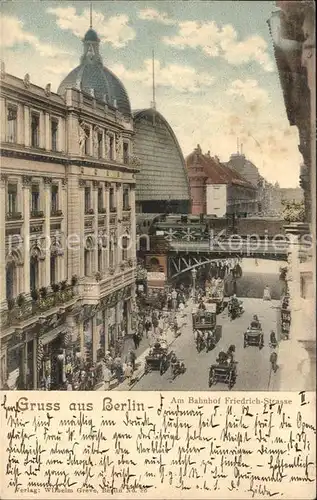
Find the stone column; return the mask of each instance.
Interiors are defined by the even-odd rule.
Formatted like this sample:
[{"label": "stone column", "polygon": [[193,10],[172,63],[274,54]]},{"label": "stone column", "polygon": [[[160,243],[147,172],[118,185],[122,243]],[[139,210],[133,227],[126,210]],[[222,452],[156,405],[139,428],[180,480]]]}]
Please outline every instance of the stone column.
[{"label": "stone column", "polygon": [[30,146],[30,134],[31,136],[30,127],[30,110],[28,106],[24,106],[24,143],[26,147]]},{"label": "stone column", "polygon": [[45,128],[45,137],[44,146],[46,150],[50,150],[51,148],[51,143],[50,124],[50,116],[48,112],[45,112],[44,114]]},{"label": "stone column", "polygon": [[121,183],[116,185],[116,192],[117,214],[117,236],[118,240],[117,249],[117,266],[119,266],[121,262],[122,258],[122,223],[118,221],[122,221],[122,196],[123,190],[122,185]]},{"label": "stone column", "polygon": [[108,309],[105,309],[104,314],[104,327],[105,339],[105,343],[104,347],[105,353],[109,350],[109,335],[108,331],[109,325],[109,313]]},{"label": "stone column", "polygon": [[7,114],[6,109],[6,103],[4,97],[1,97],[0,100],[0,118],[1,122],[0,131],[1,135],[0,136],[1,142],[5,142],[6,140],[6,118]]},{"label": "stone column", "polygon": [[52,178],[48,177],[44,177],[44,214],[45,220],[44,225],[45,247],[45,256],[43,277],[42,282],[42,286],[46,287],[50,286],[50,258],[51,254],[50,235],[50,227],[51,205],[51,192]]},{"label": "stone column", "polygon": [[62,281],[66,279],[70,279],[72,277],[68,275],[68,251],[66,242],[67,236],[67,221],[68,217],[67,208],[67,178],[64,178],[59,186],[60,199],[59,202],[59,207],[62,211],[63,216],[61,224],[61,249],[63,253],[60,258],[61,264],[59,267],[59,281]]},{"label": "stone column", "polygon": [[45,119],[44,112],[41,111],[40,113],[39,124],[39,147],[42,148],[46,148],[46,138]]},{"label": "stone column", "polygon": [[94,211],[94,239],[93,260],[93,264],[92,269],[94,275],[98,270],[98,194],[99,182],[97,181],[93,181],[92,190],[92,207]]},{"label": "stone column", "polygon": [[97,326],[97,314],[96,312],[92,318],[92,357],[93,363],[96,363],[97,361],[97,354],[99,342],[99,334]]},{"label": "stone column", "polygon": [[24,112],[23,105],[21,104],[18,105],[17,120],[17,140],[18,144],[24,144]]},{"label": "stone column", "polygon": [[130,251],[130,258],[134,260],[136,259],[137,240],[136,233],[136,217],[135,196],[135,185],[131,185],[130,190],[129,202],[131,209],[131,237],[130,246],[131,244]]},{"label": "stone column", "polygon": [[23,226],[22,230],[23,242],[23,253],[24,269],[23,290],[26,295],[30,294],[30,187],[33,179],[29,176],[22,176],[23,198]]},{"label": "stone column", "polygon": [[33,343],[33,386],[33,390],[36,390],[38,387],[38,373],[37,360],[38,340],[38,334],[36,333],[34,334]]},{"label": "stone column", "polygon": [[80,272],[79,277],[83,277],[84,275],[84,252],[85,250],[83,242],[84,242],[84,233],[85,215],[84,198],[83,200],[84,194],[83,195],[86,184],[85,180],[79,179],[79,206],[80,230],[80,234],[79,236],[81,241],[80,242]]},{"label": "stone column", "polygon": [[6,271],[5,238],[5,228],[6,206],[6,192],[7,176],[2,173],[0,180],[0,208],[1,206],[0,215],[0,239],[1,243],[0,248],[0,274],[1,278],[0,283],[0,309],[6,305],[6,281],[5,277],[6,275]]},{"label": "stone column", "polygon": [[106,183],[105,186],[105,200],[106,220],[106,239],[107,245],[105,253],[105,265],[104,269],[108,271],[109,267],[109,260],[110,232],[110,193],[109,195],[110,188],[108,183]]}]

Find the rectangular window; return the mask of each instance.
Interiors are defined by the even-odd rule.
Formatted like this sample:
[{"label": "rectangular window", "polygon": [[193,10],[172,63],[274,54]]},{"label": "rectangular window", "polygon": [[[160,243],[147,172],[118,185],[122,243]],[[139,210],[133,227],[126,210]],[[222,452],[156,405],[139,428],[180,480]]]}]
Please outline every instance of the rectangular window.
[{"label": "rectangular window", "polygon": [[109,191],[110,210],[114,210],[115,208],[115,194],[114,189],[112,186]]},{"label": "rectangular window", "polygon": [[123,191],[123,210],[128,210],[130,208],[129,205],[129,186],[124,186]]},{"label": "rectangular window", "polygon": [[123,144],[123,162],[126,164],[130,163],[129,162],[129,144],[125,142]]},{"label": "rectangular window", "polygon": [[114,264],[114,244],[112,239],[110,237],[109,244],[109,267],[112,268],[113,268]]},{"label": "rectangular window", "polygon": [[8,203],[7,210],[9,214],[13,214],[17,212],[17,184],[8,184]]},{"label": "rectangular window", "polygon": [[50,282],[51,284],[55,284],[57,281],[57,258],[55,255],[51,255],[50,262]]},{"label": "rectangular window", "polygon": [[128,249],[127,251],[128,245],[128,239],[125,235],[125,237],[122,237],[122,260],[127,260],[128,254]]},{"label": "rectangular window", "polygon": [[39,126],[40,118],[38,114],[34,113],[32,113],[31,116],[31,146],[34,147],[39,147]]},{"label": "rectangular window", "polygon": [[85,187],[85,197],[84,201],[85,207],[85,213],[88,213],[91,208],[91,190],[89,186]]},{"label": "rectangular window", "polygon": [[98,188],[98,211],[102,211],[104,207],[103,204],[103,190],[102,188]]},{"label": "rectangular window", "polygon": [[32,212],[36,212],[39,211],[40,207],[39,186],[37,185],[32,185],[31,196],[31,210]]},{"label": "rectangular window", "polygon": [[102,133],[98,133],[98,158],[102,158],[103,154],[102,153]]},{"label": "rectangular window", "polygon": [[58,121],[53,119],[51,121],[51,147],[52,151],[57,151],[58,130]]},{"label": "rectangular window", "polygon": [[58,209],[58,186],[56,185],[52,185],[51,192],[51,212],[53,213],[57,211]]},{"label": "rectangular window", "polygon": [[109,139],[109,154],[110,160],[114,160],[114,137],[111,135]]},{"label": "rectangular window", "polygon": [[89,155],[90,153],[90,130],[91,129],[87,128],[85,130],[86,137],[85,135],[85,151],[84,149],[85,155]]},{"label": "rectangular window", "polygon": [[102,248],[99,248],[98,251],[98,271],[101,272],[103,267],[102,264]]},{"label": "rectangular window", "polygon": [[8,106],[7,111],[7,141],[11,143],[16,143],[17,141],[17,107],[13,106]]}]

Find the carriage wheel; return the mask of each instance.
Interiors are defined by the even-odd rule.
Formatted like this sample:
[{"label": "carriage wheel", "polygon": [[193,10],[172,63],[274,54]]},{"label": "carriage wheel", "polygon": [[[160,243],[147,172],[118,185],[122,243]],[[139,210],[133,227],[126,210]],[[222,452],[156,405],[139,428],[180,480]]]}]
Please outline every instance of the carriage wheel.
[{"label": "carriage wheel", "polygon": [[210,388],[215,382],[214,371],[212,370],[210,370],[209,377],[209,382],[208,384]]},{"label": "carriage wheel", "polygon": [[233,371],[231,369],[229,376],[229,390],[233,388],[231,387],[233,387],[235,382],[234,377]]},{"label": "carriage wheel", "polygon": [[260,339],[259,347],[260,351],[264,346],[264,343],[263,336],[261,336]]},{"label": "carriage wheel", "polygon": [[162,360],[160,363],[160,375],[163,375],[165,367],[165,362]]}]

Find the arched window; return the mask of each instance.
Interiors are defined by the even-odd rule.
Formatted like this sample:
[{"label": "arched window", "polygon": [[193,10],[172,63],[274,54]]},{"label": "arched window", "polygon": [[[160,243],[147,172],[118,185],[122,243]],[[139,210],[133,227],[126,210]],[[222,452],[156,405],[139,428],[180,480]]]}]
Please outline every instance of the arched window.
[{"label": "arched window", "polygon": [[39,288],[39,265],[38,256],[36,255],[32,255],[30,261],[30,288],[31,290],[35,290]]},{"label": "arched window", "polygon": [[13,299],[16,295],[17,279],[17,271],[15,262],[11,262],[7,264],[6,269],[6,296],[7,300]]}]

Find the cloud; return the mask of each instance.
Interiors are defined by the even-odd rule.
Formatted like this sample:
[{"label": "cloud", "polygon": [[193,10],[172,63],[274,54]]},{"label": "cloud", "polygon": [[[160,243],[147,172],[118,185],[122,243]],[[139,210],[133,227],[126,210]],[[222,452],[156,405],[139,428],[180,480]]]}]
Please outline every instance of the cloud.
[{"label": "cloud", "polygon": [[259,86],[258,81],[253,79],[248,79],[243,81],[241,80],[236,80],[232,82],[229,88],[226,92],[229,95],[242,98],[242,100],[251,105],[248,109],[254,112],[256,110],[256,105],[264,106],[270,103],[269,95],[267,91]]},{"label": "cloud", "polygon": [[0,16],[1,38],[2,47],[8,49],[21,45],[31,46],[40,56],[49,57],[53,58],[64,54],[69,54],[69,52],[50,44],[41,43],[37,36],[24,30],[23,22],[12,16],[2,15]]},{"label": "cloud", "polygon": [[[123,14],[118,15],[107,18],[101,13],[94,11],[93,14],[93,26],[98,32],[98,34],[102,42],[111,44],[115,48],[121,48],[126,46],[131,41],[135,39],[136,35],[135,31],[129,24],[129,17]],[[90,13],[88,9],[84,10],[82,14],[78,14],[74,7],[52,7],[47,9],[47,12],[56,16],[56,22],[60,29],[70,31],[77,37],[83,38],[88,29],[90,22]]]},{"label": "cloud", "polygon": [[234,27],[230,24],[219,26],[213,21],[204,22],[192,21],[179,22],[179,31],[177,35],[171,37],[163,36],[163,42],[168,45],[181,49],[188,47],[194,49],[201,49],[203,53],[210,57],[221,57],[226,60],[229,64],[236,65],[246,64],[252,62],[256,62],[266,71],[273,71],[274,67],[267,50],[267,43],[263,38],[257,35],[251,36],[243,40],[238,40],[238,35]]},{"label": "cloud", "polygon": [[150,21],[154,21],[167,25],[174,25],[175,21],[169,18],[167,13],[165,12],[160,12],[155,9],[149,8],[145,8],[147,9],[142,9],[138,14],[139,19],[144,20]]},{"label": "cloud", "polygon": [[[156,86],[169,87],[183,93],[190,92],[195,93],[199,92],[204,88],[209,87],[214,83],[214,78],[208,74],[210,73],[198,72],[193,68],[189,66],[184,66],[177,64],[169,64],[165,66],[161,66],[160,61],[156,60],[154,61]],[[136,70],[128,70],[121,64],[113,65],[110,69],[121,79],[125,82],[133,82],[148,87],[152,87],[152,60],[149,59],[144,61],[143,68]]]}]

